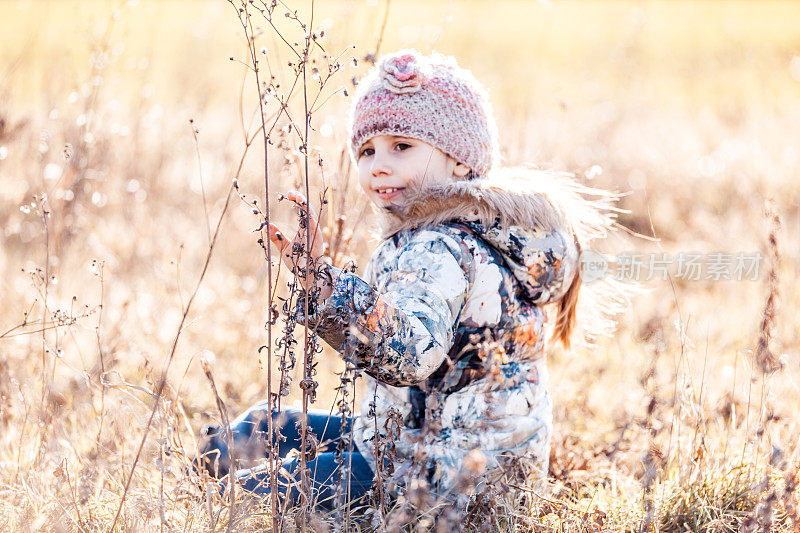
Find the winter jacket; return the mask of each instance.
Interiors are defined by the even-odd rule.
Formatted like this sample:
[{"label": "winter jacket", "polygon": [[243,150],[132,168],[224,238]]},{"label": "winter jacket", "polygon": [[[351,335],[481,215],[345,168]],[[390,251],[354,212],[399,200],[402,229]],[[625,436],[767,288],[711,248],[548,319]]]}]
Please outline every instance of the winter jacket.
[{"label": "winter jacket", "polygon": [[[433,185],[414,192],[405,208],[382,212],[384,238],[366,267],[363,278],[330,266],[333,294],[309,315],[309,323],[326,343],[364,370],[367,390],[353,431],[355,444],[375,471],[377,450],[380,457],[390,443],[404,464],[393,469],[395,478],[408,477],[410,468],[423,475],[436,493],[450,491],[463,475],[465,459],[472,451],[470,468],[475,471],[475,449],[480,450],[479,470],[488,470],[510,458],[523,458],[536,467],[539,477],[546,475],[552,426],[552,411],[545,354],[546,305],[560,301],[570,288],[579,288],[579,243],[567,212],[546,192],[536,191],[536,183],[512,178],[464,181]],[[375,439],[376,431],[389,437]]]}]

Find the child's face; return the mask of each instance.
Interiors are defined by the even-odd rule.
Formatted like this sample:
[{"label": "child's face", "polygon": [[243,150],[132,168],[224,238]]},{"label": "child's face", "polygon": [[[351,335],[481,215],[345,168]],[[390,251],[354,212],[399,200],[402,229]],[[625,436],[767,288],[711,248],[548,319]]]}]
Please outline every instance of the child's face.
[{"label": "child's face", "polygon": [[425,180],[437,181],[466,176],[469,168],[428,143],[417,139],[391,135],[380,135],[370,139],[360,146],[357,160],[360,185],[372,202],[381,207],[402,204],[405,198],[405,189],[412,183],[418,184]]}]

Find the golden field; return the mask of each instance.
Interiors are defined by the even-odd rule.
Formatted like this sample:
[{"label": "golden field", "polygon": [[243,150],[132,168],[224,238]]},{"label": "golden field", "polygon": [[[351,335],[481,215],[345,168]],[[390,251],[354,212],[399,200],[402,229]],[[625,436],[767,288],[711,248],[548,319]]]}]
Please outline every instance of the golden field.
[{"label": "golden field", "polygon": [[[793,311],[800,302],[800,3],[783,1],[504,1],[390,2],[377,1],[336,0],[315,3],[313,29],[326,32],[319,42],[343,66],[323,87],[311,120],[312,199],[327,187],[329,202],[320,217],[343,242],[338,259],[365,264],[374,245],[367,210],[346,155],[346,90],[365,71],[387,17],[379,51],[408,47],[451,54],[485,83],[493,100],[505,162],[571,171],[586,183],[623,192],[622,230],[601,247],[609,253],[760,253],[763,258],[755,280],[644,279],[615,336],[591,348],[557,349],[549,356],[555,423],[549,495],[513,527],[549,531],[796,531],[800,389],[800,332]],[[151,412],[161,372],[168,366],[167,384],[116,524],[117,531],[226,529],[225,505],[204,498],[185,473],[201,424],[221,419],[201,361],[207,362],[229,416],[266,395],[266,370],[267,267],[250,201],[264,202],[264,162],[259,138],[246,149],[260,122],[244,34],[233,7],[227,1],[49,2],[8,0],[0,5],[0,295],[0,530],[107,531],[111,527]],[[269,156],[272,217],[288,229],[295,215],[276,196],[302,184],[303,162],[296,137],[280,119]],[[282,92],[292,83],[291,53],[277,34],[301,42],[298,26],[281,14],[274,30],[266,25],[256,39]],[[316,408],[332,406],[342,364],[327,347],[320,357]],[[782,368],[764,374],[756,346],[765,335]],[[267,521],[257,512],[239,517],[238,530],[256,530]],[[286,2],[302,21],[311,20],[310,3]],[[290,116],[303,118],[302,92],[289,100]],[[220,232],[202,282],[198,285],[218,219]],[[238,177],[239,191],[224,210],[233,177]],[[781,223],[777,230],[764,209],[768,202]],[[762,323],[768,300],[776,304],[765,327]],[[296,380],[286,404],[300,400]],[[318,79],[308,78],[309,94],[317,95]]]}]

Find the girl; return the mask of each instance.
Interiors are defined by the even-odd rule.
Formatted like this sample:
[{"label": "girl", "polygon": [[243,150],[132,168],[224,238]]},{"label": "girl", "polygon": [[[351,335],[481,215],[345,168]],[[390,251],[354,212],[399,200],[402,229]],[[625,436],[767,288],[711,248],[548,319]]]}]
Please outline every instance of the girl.
[{"label": "girl", "polygon": [[[492,170],[497,160],[497,130],[485,91],[474,77],[448,57],[403,51],[384,57],[359,85],[349,126],[351,153],[358,165],[359,184],[376,209],[383,238],[361,277],[329,265],[305,269],[299,249],[310,237],[312,261],[318,262],[324,249],[316,215],[298,192],[288,198],[309,213],[309,224],[290,240],[273,224],[268,235],[288,266],[319,295],[305,317],[302,297],[299,317],[334,349],[364,370],[367,391],[359,415],[340,427],[339,418],[312,412],[307,423],[321,442],[338,439],[351,430],[356,448],[345,456],[351,499],[365,495],[377,470],[392,472],[389,483],[402,490],[412,476],[441,496],[473,486],[497,469],[520,464],[527,480],[546,477],[552,424],[545,351],[547,304],[554,304],[550,335],[568,347],[576,322],[576,308],[581,287],[579,252],[592,238],[603,235],[613,222],[613,195],[579,186],[566,177],[525,168]],[[266,403],[251,408],[231,424],[239,459],[265,455]],[[320,451],[309,464],[319,505],[331,504],[339,474],[333,452]],[[227,474],[228,453],[221,429],[207,426],[203,449],[210,470],[217,475]],[[291,410],[272,417],[288,440],[279,444],[281,457],[299,444],[295,426],[300,414]],[[247,489],[267,491],[264,475],[243,470],[239,475]],[[593,324],[599,332],[611,323],[600,315]],[[286,471],[293,472],[297,460],[286,459]],[[387,445],[394,447],[394,460],[387,453]]]}]

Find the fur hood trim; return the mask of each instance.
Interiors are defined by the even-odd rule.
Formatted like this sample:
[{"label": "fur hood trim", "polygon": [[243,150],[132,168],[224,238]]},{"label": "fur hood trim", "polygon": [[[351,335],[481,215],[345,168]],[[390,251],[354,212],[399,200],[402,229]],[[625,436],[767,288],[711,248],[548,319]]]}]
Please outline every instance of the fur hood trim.
[{"label": "fur hood trim", "polygon": [[[615,205],[622,195],[580,184],[568,173],[545,171],[525,166],[500,169],[483,178],[468,181],[428,182],[408,188],[405,205],[379,209],[380,237],[385,240],[400,231],[457,220],[477,221],[489,226],[499,218],[502,226],[538,227],[546,231],[559,231],[573,236],[579,252],[588,249],[591,242],[608,236],[616,225],[616,214],[626,212]],[[616,316],[627,308],[636,288],[609,277],[583,284],[579,267],[576,276],[566,294],[557,304],[559,308],[552,333],[568,347],[572,341],[589,345],[600,336],[610,336],[616,327]]]},{"label": "fur hood trim", "polygon": [[435,225],[454,220],[476,220],[490,226],[498,216],[502,225],[513,225],[531,228],[537,226],[546,231],[558,230],[575,234],[580,244],[587,244],[592,239],[605,237],[613,225],[617,213],[624,212],[613,205],[621,195],[580,185],[570,174],[543,171],[527,167],[505,168],[492,174],[488,178],[434,183],[409,187],[407,195],[408,201],[404,206],[380,210],[381,226],[381,237],[385,239],[400,231],[428,225]]}]

